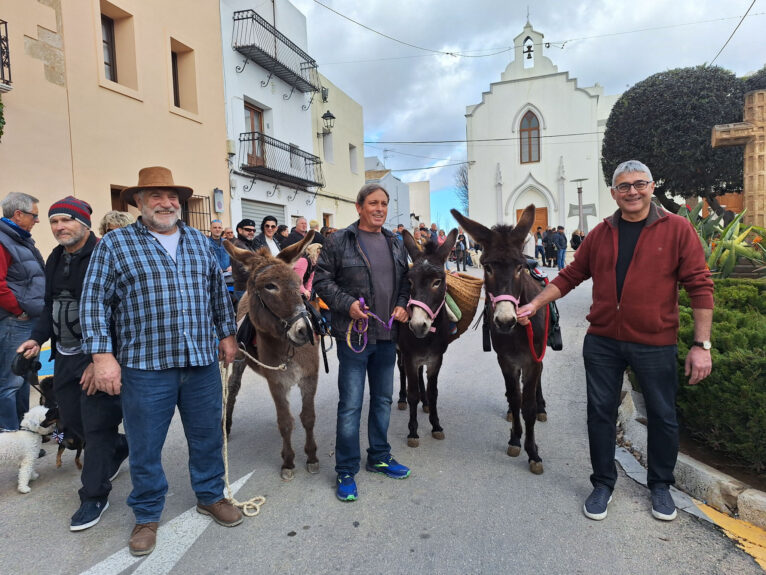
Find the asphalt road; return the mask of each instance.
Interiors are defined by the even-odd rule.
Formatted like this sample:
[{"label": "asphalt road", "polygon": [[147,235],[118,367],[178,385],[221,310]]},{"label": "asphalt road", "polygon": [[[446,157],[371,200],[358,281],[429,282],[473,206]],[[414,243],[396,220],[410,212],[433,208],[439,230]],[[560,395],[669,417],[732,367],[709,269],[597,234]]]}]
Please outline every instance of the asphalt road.
[{"label": "asphalt road", "polygon": [[[134,518],[125,502],[131,486],[127,466],[115,481],[109,507],[98,526],[78,534],[68,531],[69,519],[78,506],[79,477],[70,451],[64,455],[64,466],[56,470],[53,449],[37,463],[40,476],[27,496],[16,492],[14,468],[0,466],[0,574],[63,573],[278,573],[282,574],[349,573],[531,573],[730,574],[761,573],[759,566],[712,525],[682,512],[670,524],[652,519],[648,491],[621,472],[607,519],[598,523],[585,518],[580,508],[591,489],[585,418],[585,399],[581,344],[586,328],[585,315],[590,302],[590,286],[585,284],[560,301],[565,347],[563,352],[547,352],[543,377],[549,420],[536,426],[537,440],[546,471],[540,477],[529,472],[526,457],[510,458],[506,454],[509,431],[502,378],[494,353],[482,353],[480,331],[469,330],[447,351],[440,379],[439,409],[446,440],[433,440],[426,414],[420,413],[420,448],[407,448],[407,412],[392,410],[389,438],[395,457],[413,469],[411,477],[400,482],[361,471],[358,478],[360,500],[345,504],[334,499],[334,447],[337,359],[330,351],[330,375],[321,373],[317,398],[317,430],[321,467],[318,476],[306,473],[302,451],[303,432],[296,414],[295,449],[299,465],[292,483],[279,480],[281,438],[265,380],[247,371],[237,406],[230,448],[230,481],[242,484],[236,498],[267,497],[260,514],[229,530],[194,512],[195,499],[188,480],[186,447],[179,419],[175,418],[165,447],[164,464],[170,486],[155,553],[137,561],[125,549]],[[362,448],[366,446],[366,423],[363,417]],[[293,389],[292,402],[299,407],[300,395]]]}]

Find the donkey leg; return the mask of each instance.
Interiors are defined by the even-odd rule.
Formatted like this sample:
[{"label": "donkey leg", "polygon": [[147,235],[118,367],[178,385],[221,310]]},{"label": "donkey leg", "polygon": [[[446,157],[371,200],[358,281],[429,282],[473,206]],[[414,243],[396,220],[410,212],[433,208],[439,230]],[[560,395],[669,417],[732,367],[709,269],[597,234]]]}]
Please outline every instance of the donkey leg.
[{"label": "donkey leg", "polygon": [[315,416],[315,397],[317,386],[317,376],[304,380],[300,386],[302,397],[302,410],[300,416],[306,435],[306,441],[304,450],[307,456],[307,462],[306,466],[309,473],[315,474],[319,472],[319,462],[317,456],[317,446],[314,434]]},{"label": "donkey leg", "polygon": [[288,395],[289,389],[278,382],[273,383],[269,379],[269,386],[276,409],[278,428],[282,437],[283,443],[281,454],[283,461],[280,474],[282,479],[286,481],[292,480],[294,476],[294,452],[291,445],[291,438],[294,422],[290,410]]},{"label": "donkey leg", "polygon": [[418,389],[418,394],[424,413],[429,413],[429,404],[427,396],[425,381],[424,374],[425,376],[425,366],[421,365],[418,369],[417,375]]},{"label": "donkey leg", "polygon": [[[541,384],[541,376],[536,389],[536,413],[537,421],[543,422],[547,422],[547,418],[546,403],[543,394]],[[542,375],[542,363],[540,366],[540,372]]]},{"label": "donkey leg", "polygon": [[524,447],[529,459],[530,470],[535,474],[543,474],[543,465],[538,453],[538,449],[535,439],[534,429],[537,418],[537,388],[540,382],[541,368],[540,364],[536,364],[524,374],[522,405],[522,414],[524,419],[526,436],[525,437]]},{"label": "donkey leg", "polygon": [[511,417],[512,424],[508,450],[507,454],[512,457],[518,456],[521,451],[521,443],[522,429],[519,415],[521,400],[519,384],[520,369],[500,355],[498,358],[504,378],[506,387],[506,394],[509,404],[509,413]]},{"label": "donkey leg", "polygon": [[442,357],[438,356],[435,360],[428,368],[428,378],[427,393],[429,409],[429,420],[432,426],[432,437],[439,440],[443,440],[445,436],[442,428],[440,425],[437,408],[438,388],[438,376],[442,362]]},{"label": "donkey leg", "polygon": [[418,447],[419,443],[417,412],[417,408],[419,400],[419,389],[418,376],[419,368],[415,366],[411,358],[404,358],[407,375],[407,395],[410,412],[410,416],[408,425],[409,431],[407,443],[409,447]]},{"label": "donkey leg", "polygon": [[400,388],[398,402],[397,406],[399,410],[405,410],[407,407],[407,380],[406,371],[402,357],[401,351],[397,348],[397,366],[399,370],[400,380]]},{"label": "donkey leg", "polygon": [[230,435],[233,419],[233,412],[236,401],[241,385],[242,376],[247,364],[245,358],[235,360],[232,365],[232,371],[227,382],[228,392],[227,402],[225,412],[225,422],[227,435]]}]

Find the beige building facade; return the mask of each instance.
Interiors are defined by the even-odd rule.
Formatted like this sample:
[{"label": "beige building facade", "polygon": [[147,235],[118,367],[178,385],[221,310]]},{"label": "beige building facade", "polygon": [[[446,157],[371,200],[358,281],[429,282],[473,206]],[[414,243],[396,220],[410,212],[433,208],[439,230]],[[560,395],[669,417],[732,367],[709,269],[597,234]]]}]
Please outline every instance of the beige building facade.
[{"label": "beige building facade", "polygon": [[[193,11],[181,0],[77,0],[4,0],[0,6],[0,20],[7,22],[12,90],[2,94],[6,124],[0,147],[1,196],[15,190],[39,197],[42,215],[54,201],[71,194],[92,204],[94,229],[106,211],[125,208],[119,201],[119,190],[136,182],[141,167],[160,165],[171,168],[176,183],[194,188],[194,194],[184,209],[184,220],[204,230],[215,217],[229,224],[229,194],[213,190],[229,190],[223,89],[219,3],[196,3]],[[56,245],[43,218],[32,234],[45,256]]]},{"label": "beige building facade", "polygon": [[[317,218],[321,226],[344,228],[358,219],[355,204],[356,195],[365,182],[364,157],[363,141],[364,137],[363,114],[362,106],[320,73],[321,90],[312,104],[312,122],[315,129],[314,154],[321,157],[326,186],[318,191],[316,200]],[[328,111],[334,118],[327,116]]]}]

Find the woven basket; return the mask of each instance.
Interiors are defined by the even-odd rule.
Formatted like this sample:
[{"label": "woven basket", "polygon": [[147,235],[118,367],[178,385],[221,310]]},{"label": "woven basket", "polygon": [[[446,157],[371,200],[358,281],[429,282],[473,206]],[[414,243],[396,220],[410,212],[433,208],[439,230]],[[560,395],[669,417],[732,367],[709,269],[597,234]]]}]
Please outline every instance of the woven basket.
[{"label": "woven basket", "polygon": [[457,332],[449,341],[456,339],[466,331],[472,322],[475,315],[480,297],[483,284],[483,279],[472,276],[466,273],[450,274],[446,274],[447,291],[457,304],[462,313],[462,317],[457,326]]}]

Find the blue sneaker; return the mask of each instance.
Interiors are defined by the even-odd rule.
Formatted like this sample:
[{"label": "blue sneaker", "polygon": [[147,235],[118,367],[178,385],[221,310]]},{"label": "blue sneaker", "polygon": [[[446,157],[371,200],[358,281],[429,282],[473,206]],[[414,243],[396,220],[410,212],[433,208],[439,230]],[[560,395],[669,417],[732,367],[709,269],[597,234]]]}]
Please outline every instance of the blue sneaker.
[{"label": "blue sneaker", "polygon": [[337,474],[337,482],[336,495],[339,500],[344,501],[355,501],[358,496],[355,480],[353,475],[347,473]]},{"label": "blue sneaker", "polygon": [[592,492],[587,499],[583,507],[583,511],[586,517],[598,521],[605,519],[608,513],[607,509],[608,505],[612,500],[611,492],[609,488],[603,485],[596,485]]},{"label": "blue sneaker", "polygon": [[388,477],[396,479],[404,479],[410,476],[410,469],[404,465],[400,464],[389,454],[379,461],[372,461],[368,460],[366,464],[366,470],[371,472],[384,474]]},{"label": "blue sneaker", "polygon": [[677,514],[676,508],[668,487],[666,484],[657,484],[651,488],[652,514],[655,518],[665,521],[671,521],[676,518]]},{"label": "blue sneaker", "polygon": [[108,500],[84,500],[77,512],[72,516],[70,526],[70,531],[81,531],[89,528],[98,523],[103,514],[109,506]]}]

